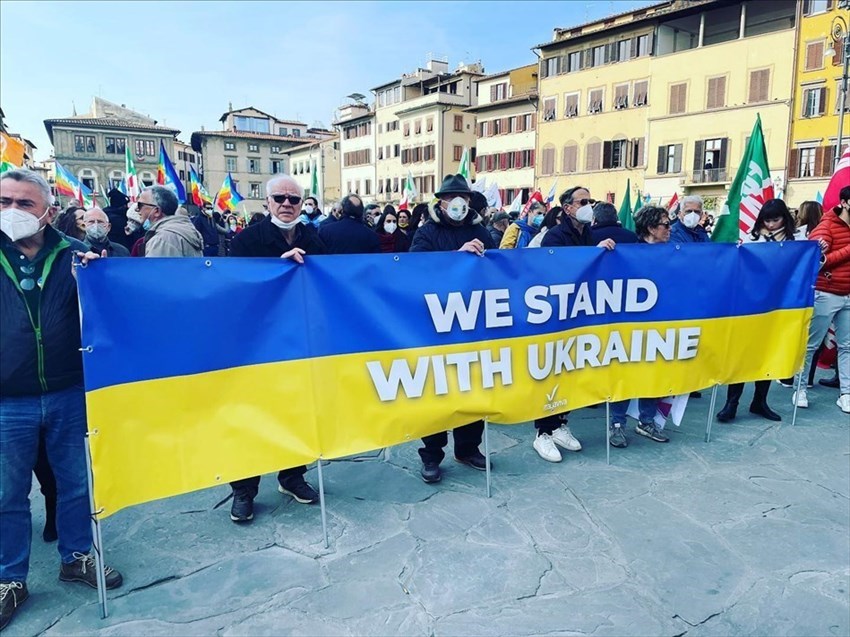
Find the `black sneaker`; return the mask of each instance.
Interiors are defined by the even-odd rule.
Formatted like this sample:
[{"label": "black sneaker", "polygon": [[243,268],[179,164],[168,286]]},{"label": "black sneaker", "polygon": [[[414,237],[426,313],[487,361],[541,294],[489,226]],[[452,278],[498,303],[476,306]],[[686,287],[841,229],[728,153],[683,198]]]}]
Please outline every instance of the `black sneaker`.
[{"label": "black sneaker", "polygon": [[425,483],[436,483],[441,481],[441,471],[438,463],[428,462],[424,462],[420,472],[421,475]]},{"label": "black sneaker", "polygon": [[621,425],[612,425],[610,428],[610,434],[609,443],[612,447],[619,448],[624,448],[628,446],[628,442]]},{"label": "black sneaker", "polygon": [[278,489],[280,493],[289,495],[294,498],[297,502],[304,504],[316,504],[319,500],[319,495],[317,491],[302,478],[288,480],[285,484],[279,484]]},{"label": "black sneaker", "polygon": [[17,609],[28,597],[28,591],[25,583],[13,581],[11,582],[0,582],[0,630],[3,630],[10,622]]},{"label": "black sneaker", "polygon": [[653,423],[646,424],[640,423],[635,427],[635,432],[643,436],[647,437],[656,442],[665,443],[669,441],[669,438],[661,431],[657,429]]},{"label": "black sneaker", "polygon": [[231,520],[237,523],[247,522],[253,520],[253,505],[254,497],[250,491],[246,489],[233,489],[233,501],[230,514]]},{"label": "black sneaker", "polygon": [[[465,464],[477,470],[484,471],[486,470],[486,460],[485,456],[477,450],[466,456],[460,457],[455,454],[455,461]],[[491,464],[491,470],[492,468],[492,462]]]},{"label": "black sneaker", "polygon": [[[93,588],[97,588],[97,572],[95,564],[95,559],[93,555],[73,552],[74,561],[70,563],[62,563],[60,567],[59,579],[64,582],[80,582],[88,585]],[[105,584],[107,589],[111,589],[118,588],[123,582],[123,578],[121,574],[107,565],[104,570],[105,572]]]}]

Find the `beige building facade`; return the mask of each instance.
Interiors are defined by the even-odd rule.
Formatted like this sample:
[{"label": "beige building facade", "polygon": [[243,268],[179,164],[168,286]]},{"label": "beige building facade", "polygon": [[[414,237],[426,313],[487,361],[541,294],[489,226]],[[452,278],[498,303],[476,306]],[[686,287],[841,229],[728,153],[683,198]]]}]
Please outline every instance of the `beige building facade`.
[{"label": "beige building facade", "polygon": [[274,174],[289,173],[287,150],[311,140],[308,125],[302,122],[280,119],[253,107],[227,111],[221,117],[222,131],[195,131],[190,138],[193,152],[201,154],[202,182],[211,195],[215,197],[229,172],[236,183],[238,192],[244,199],[243,206],[248,213],[262,212],[266,197],[265,184]]},{"label": "beige building facade", "polygon": [[530,65],[477,79],[477,105],[466,110],[477,118],[477,129],[475,171],[477,180],[484,180],[486,188],[497,183],[500,196],[506,208],[519,193],[523,203],[527,202],[534,186],[535,147],[536,137],[538,101],[537,86],[538,65]]},{"label": "beige building facade", "polygon": [[334,136],[325,140],[310,142],[306,144],[292,148],[286,151],[292,176],[303,190],[305,197],[310,195],[315,173],[319,191],[317,195],[319,200],[319,206],[326,214],[332,204],[341,198],[340,179],[340,144],[338,136]]},{"label": "beige building facade", "polygon": [[375,201],[376,171],[375,161],[376,141],[375,112],[362,102],[355,102],[341,107],[334,125],[339,131],[340,175],[341,195],[352,194],[359,194],[367,204]]},{"label": "beige building facade", "polygon": [[157,121],[121,106],[95,96],[90,112],[81,116],[45,120],[44,124],[53,147],[55,160],[71,172],[95,193],[99,194],[101,186],[107,191],[124,181],[126,164],[125,149],[130,149],[140,182],[145,185],[155,184],[159,155],[161,141],[170,157],[174,157],[174,143],[178,130],[158,125]]}]

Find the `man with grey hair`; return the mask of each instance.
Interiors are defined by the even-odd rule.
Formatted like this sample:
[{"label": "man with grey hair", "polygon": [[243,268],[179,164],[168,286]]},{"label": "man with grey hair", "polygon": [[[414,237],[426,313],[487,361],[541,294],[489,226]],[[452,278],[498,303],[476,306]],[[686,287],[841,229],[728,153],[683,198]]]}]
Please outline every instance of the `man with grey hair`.
[{"label": "man with grey hair", "polygon": [[[49,187],[43,178],[28,170],[11,170],[0,175],[0,372],[0,600],[0,629],[4,628],[28,596],[27,582],[32,530],[29,494],[41,435],[57,482],[57,525],[60,559],[59,580],[69,582],[80,582],[96,587],[91,528],[85,447],[86,413],[76,281],[72,273],[72,252],[87,250],[84,244],[64,237],[49,224],[57,213]],[[119,572],[106,568],[106,588],[119,587],[123,580]]]},{"label": "man with grey hair", "polygon": [[591,234],[592,242],[596,244],[607,239],[611,239],[618,243],[638,243],[638,236],[633,232],[625,228],[620,224],[617,210],[612,204],[605,202],[598,202],[593,209],[593,219],[591,229]]},{"label": "man with grey hair", "polygon": [[[298,263],[304,263],[305,255],[328,253],[314,226],[301,220],[302,197],[300,185],[290,175],[277,175],[267,182],[266,188],[269,214],[260,221],[248,226],[231,240],[231,257],[276,257],[290,259]],[[230,516],[234,523],[245,523],[253,520],[253,503],[258,493],[261,476],[252,476],[231,482],[233,497]],[[278,474],[278,490],[303,504],[315,504],[319,498],[318,493],[303,477],[306,471],[305,465],[281,470]]]},{"label": "man with grey hair", "polygon": [[95,207],[90,209],[85,212],[83,218],[86,231],[86,241],[93,252],[101,254],[105,251],[107,256],[124,257],[130,256],[129,250],[122,245],[109,240],[108,236],[111,229],[111,224],[108,216],[101,208]]},{"label": "man with grey hair", "polygon": [[696,195],[688,195],[683,198],[676,221],[671,225],[669,243],[710,242],[710,237],[702,225],[705,220],[705,214],[703,210],[703,199]]},{"label": "man with grey hair", "polygon": [[136,201],[136,208],[142,221],[142,227],[145,233],[141,252],[147,257],[199,257],[203,255],[203,239],[189,218],[175,214],[178,206],[177,196],[169,189],[162,186],[152,186],[143,190]]}]

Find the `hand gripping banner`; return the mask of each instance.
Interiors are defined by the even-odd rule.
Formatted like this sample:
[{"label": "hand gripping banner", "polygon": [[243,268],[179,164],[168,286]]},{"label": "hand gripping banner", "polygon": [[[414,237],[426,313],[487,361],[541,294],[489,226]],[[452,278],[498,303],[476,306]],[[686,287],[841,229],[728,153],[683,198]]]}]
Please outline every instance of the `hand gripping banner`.
[{"label": "hand gripping banner", "polygon": [[488,251],[483,257],[454,253],[307,257],[304,266],[280,259],[102,259],[78,271],[85,375],[96,504],[103,518],[125,507],[314,461],[336,458],[405,442],[485,417],[494,423],[517,423],[609,400],[681,394],[719,384],[792,376],[802,365],[820,251],[815,242],[794,241],[774,244],[735,245],[623,245],[610,252],[595,248]]}]

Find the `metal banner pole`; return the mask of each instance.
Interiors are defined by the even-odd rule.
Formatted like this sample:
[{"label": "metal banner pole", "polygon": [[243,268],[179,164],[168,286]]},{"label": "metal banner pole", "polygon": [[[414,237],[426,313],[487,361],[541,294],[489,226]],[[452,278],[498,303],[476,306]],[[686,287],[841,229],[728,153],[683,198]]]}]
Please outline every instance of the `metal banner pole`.
[{"label": "metal banner pole", "polygon": [[714,413],[716,405],[716,398],[719,385],[715,384],[712,390],[709,409],[708,413],[706,429],[705,436],[705,441],[706,443],[710,442],[710,436],[711,432],[712,420]]},{"label": "metal banner pole", "polygon": [[610,416],[610,400],[606,400],[606,464],[610,465],[610,435],[611,431]]},{"label": "metal banner pole", "polygon": [[489,427],[488,429],[489,420],[485,417],[484,422],[485,467],[486,471],[486,494],[487,498],[491,498],[491,471],[490,460],[489,437]]},{"label": "metal banner pole", "polygon": [[103,558],[101,527],[100,521],[97,516],[101,511],[95,509],[95,504],[93,492],[93,475],[89,434],[86,432],[85,441],[87,475],[92,527],[92,549],[95,559],[96,578],[97,588],[101,609],[101,618],[105,620],[108,616],[105,575],[105,566]]},{"label": "metal banner pole", "polygon": [[322,459],[320,455],[317,462],[320,504],[322,529],[324,538],[324,544],[326,549],[329,548],[329,543],[326,518],[325,498],[322,465]]},{"label": "metal banner pole", "polygon": [[805,372],[805,358],[803,368],[800,372],[799,371],[794,398],[794,405],[791,425],[795,427],[798,408],[799,396],[800,396],[801,386],[803,385]]}]

